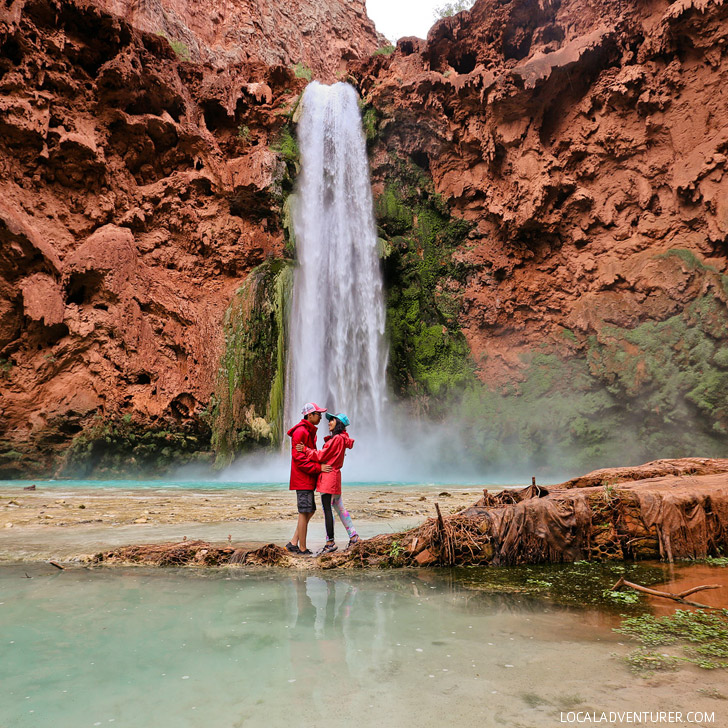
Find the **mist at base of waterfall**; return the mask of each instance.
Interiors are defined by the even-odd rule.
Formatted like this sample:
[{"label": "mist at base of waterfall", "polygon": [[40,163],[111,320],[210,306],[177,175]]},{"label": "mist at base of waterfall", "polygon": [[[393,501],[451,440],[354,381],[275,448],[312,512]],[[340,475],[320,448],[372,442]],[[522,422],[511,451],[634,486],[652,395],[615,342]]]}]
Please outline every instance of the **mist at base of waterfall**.
[{"label": "mist at base of waterfall", "polygon": [[[471,444],[455,420],[439,423],[410,417],[404,408],[392,406],[386,422],[379,433],[370,431],[358,432],[355,422],[347,431],[355,442],[353,449],[347,451],[342,470],[342,481],[345,488],[347,484],[464,484],[512,485],[530,483],[531,477],[536,474],[541,484],[561,482],[579,473],[559,469],[546,472],[532,472],[528,465],[515,462],[511,468],[491,467],[474,453]],[[283,452],[262,452],[242,456],[217,476],[222,481],[246,483],[288,482],[290,471],[290,438],[285,437]],[[322,449],[324,436],[328,434],[327,420],[323,420],[318,428],[317,448]]]}]

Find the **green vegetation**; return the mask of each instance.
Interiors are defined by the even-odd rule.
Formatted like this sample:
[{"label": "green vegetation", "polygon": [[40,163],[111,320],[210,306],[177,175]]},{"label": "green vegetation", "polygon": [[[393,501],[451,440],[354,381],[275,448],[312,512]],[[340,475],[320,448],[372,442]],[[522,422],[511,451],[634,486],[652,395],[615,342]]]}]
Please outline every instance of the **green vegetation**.
[{"label": "green vegetation", "polygon": [[431,180],[413,164],[395,160],[396,171],[375,203],[380,237],[383,241],[385,283],[387,294],[387,323],[390,347],[389,375],[396,394],[407,397],[424,396],[435,409],[474,381],[468,346],[457,321],[461,303],[458,295],[451,292],[457,279],[462,278],[463,270],[452,258],[453,253],[466,239],[472,227],[468,222],[451,217],[448,207],[433,190]]},{"label": "green vegetation", "polygon": [[250,273],[243,286],[238,290],[225,315],[224,323],[226,347],[222,357],[215,388],[215,402],[212,415],[212,444],[216,454],[216,467],[224,467],[239,453],[253,447],[269,446],[279,442],[282,435],[282,426],[285,373],[285,331],[289,297],[292,284],[292,266],[286,261],[278,259],[261,264]]},{"label": "green vegetation", "polygon": [[[628,618],[623,621],[617,632],[628,635],[640,641],[643,646],[629,655],[626,659],[634,671],[646,671],[660,669],[675,669],[679,661],[692,663],[706,669],[728,668],[728,636],[728,610],[724,609],[713,613],[708,613],[701,610],[696,611],[678,610],[673,615],[661,617],[645,615]],[[648,648],[667,645],[680,645],[685,656],[676,657],[652,652]]]},{"label": "green vegetation", "polygon": [[291,181],[290,187],[292,188],[295,175],[299,168],[300,158],[300,151],[293,126],[287,122],[282,128],[276,139],[270,146],[271,150],[282,157],[283,160],[286,164]]},{"label": "green vegetation", "polygon": [[603,594],[605,598],[618,603],[635,604],[639,602],[639,595],[634,592],[613,591],[610,589],[604,591]]},{"label": "green vegetation", "polygon": [[397,541],[395,539],[390,546],[390,549],[388,553],[389,558],[395,560],[405,553],[405,547]]},{"label": "green vegetation", "polygon": [[173,40],[164,32],[157,33],[157,35],[167,40],[167,41],[172,49],[180,59],[187,61],[191,60],[191,56],[189,48],[184,42]]},{"label": "green vegetation", "polygon": [[467,389],[458,405],[459,423],[467,432],[473,458],[493,468],[513,468],[513,462],[528,470],[540,467],[558,471],[564,469],[564,458],[568,455],[570,467],[588,470],[593,462],[603,462],[619,452],[622,462],[635,458],[635,452],[628,449],[640,445],[619,434],[620,420],[616,397],[606,392],[590,374],[583,359],[562,359],[555,354],[538,352],[530,355],[521,382],[495,390],[478,384]]},{"label": "green vegetation", "polygon": [[396,50],[396,46],[392,45],[387,45],[379,48],[372,54],[376,56],[381,55],[388,56],[392,54]]},{"label": "green vegetation", "polygon": [[455,0],[452,2],[446,3],[443,5],[435,8],[434,13],[436,19],[440,19],[446,17],[450,17],[460,12],[471,9],[476,1],[474,0]]},{"label": "green vegetation", "polygon": [[190,52],[188,46],[184,43],[180,41],[170,41],[170,45],[177,55],[180,58],[185,61],[189,61],[191,58]]},{"label": "green vegetation", "polygon": [[680,661],[678,658],[665,654],[658,653],[644,648],[638,648],[627,655],[625,659],[631,670],[638,674],[644,674],[648,676],[657,671],[674,671],[678,669]]},{"label": "green vegetation", "polygon": [[[647,321],[630,330],[605,323],[597,336],[579,337],[565,328],[549,342],[522,357],[525,365],[519,381],[495,390],[478,385],[467,389],[459,407],[460,418],[472,443],[473,455],[494,468],[518,461],[525,467],[542,467],[565,470],[565,457],[569,468],[590,469],[596,463],[617,462],[626,463],[694,454],[717,457],[726,456],[728,425],[728,357],[723,337],[728,323],[728,309],[720,297],[708,293],[691,301],[681,312],[663,321]],[[714,277],[712,270],[703,274]]]},{"label": "green vegetation", "polygon": [[648,615],[625,619],[616,631],[637,638],[644,646],[653,647],[681,642],[688,642],[696,644],[717,646],[728,649],[728,610],[721,610],[713,614],[702,611],[677,610],[673,615],[660,617]]},{"label": "green vegetation", "polygon": [[302,62],[298,62],[293,68],[293,71],[296,78],[302,78],[310,82],[313,76],[312,70],[306,66]]},{"label": "green vegetation", "polygon": [[282,227],[284,232],[285,246],[284,252],[287,257],[292,258],[295,256],[295,232],[293,220],[294,211],[298,198],[296,194],[291,193],[286,195],[283,205],[282,204],[281,219]]},{"label": "green vegetation", "polygon": [[379,117],[375,108],[367,105],[362,108],[362,127],[368,144],[371,144],[376,138],[378,133]]},{"label": "green vegetation", "polygon": [[43,455],[27,443],[12,442],[8,440],[0,439],[0,478],[22,478],[39,473],[48,471],[48,464]]},{"label": "green vegetation", "polygon": [[99,416],[95,418],[91,425],[77,435],[66,452],[60,472],[61,477],[142,477],[151,474],[159,474],[173,467],[195,462],[207,462],[210,457],[209,450],[210,432],[204,425],[196,426],[190,424],[173,431],[140,419],[136,420],[128,413],[121,418],[108,420]]},{"label": "green vegetation", "polygon": [[0,357],[0,378],[8,379],[10,377],[14,363],[12,360],[6,358]]},{"label": "green vegetation", "polygon": [[247,125],[241,124],[238,126],[237,137],[245,141],[249,141],[251,136],[251,130]]},{"label": "green vegetation", "polygon": [[[700,295],[664,321],[644,320],[631,329],[604,322],[593,335],[562,327],[539,347],[522,353],[522,368],[508,384],[487,388],[474,377],[475,364],[460,328],[461,295],[468,268],[457,260],[456,251],[463,249],[471,229],[467,222],[452,217],[446,203],[435,193],[424,159],[417,164],[391,156],[383,190],[375,201],[387,299],[387,323],[390,348],[389,376],[395,395],[418,400],[418,407],[435,415],[457,410],[461,441],[468,444],[470,461],[493,470],[500,468],[559,472],[592,469],[597,464],[642,462],[653,459],[700,454],[707,457],[728,456],[728,346],[724,343],[728,322],[728,278],[689,250],[674,248],[658,259],[691,277],[703,278]],[[381,129],[376,109],[364,105],[362,115],[367,140],[375,141]]]},{"label": "green vegetation", "polygon": [[614,598],[611,586],[622,576],[626,579],[647,585],[657,584],[665,580],[665,573],[662,568],[640,563],[591,562],[581,561],[572,563],[502,567],[487,569],[460,568],[452,570],[458,582],[471,590],[500,594],[513,593],[547,598],[556,603],[568,606],[595,606],[612,613],[636,615],[643,614],[648,607],[640,595],[634,594],[635,599]]},{"label": "green vegetation", "polygon": [[728,567],[728,557],[707,557],[703,562],[707,564],[713,566]]}]

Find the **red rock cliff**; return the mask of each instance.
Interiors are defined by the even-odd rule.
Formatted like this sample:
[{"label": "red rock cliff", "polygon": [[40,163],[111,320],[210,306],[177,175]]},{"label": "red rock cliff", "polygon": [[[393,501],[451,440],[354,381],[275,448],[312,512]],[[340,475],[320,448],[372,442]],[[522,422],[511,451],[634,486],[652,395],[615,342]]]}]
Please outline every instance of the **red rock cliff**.
[{"label": "red rock cliff", "polygon": [[[682,433],[703,428],[707,439],[692,441],[696,450],[725,452],[728,427],[728,352],[723,348],[727,303],[728,187],[725,176],[728,151],[727,83],[728,3],[709,0],[594,2],[579,0],[478,0],[472,10],[437,23],[426,40],[401,39],[394,55],[374,57],[357,71],[362,92],[378,118],[373,160],[379,194],[399,197],[389,205],[412,203],[396,164],[408,164],[433,180],[434,191],[450,202],[454,214],[473,224],[467,241],[452,253],[461,275],[440,279],[439,289],[460,300],[458,323],[467,340],[479,378],[498,401],[505,423],[508,395],[544,397],[510,432],[490,430],[491,437],[532,438],[537,410],[545,428],[570,428],[578,421],[591,448],[604,432],[598,428],[622,407],[619,421],[630,424],[625,447],[630,450],[635,421],[645,424],[645,440],[662,427],[664,439],[651,443],[659,453],[672,446],[689,450]],[[552,421],[551,411],[583,386],[603,403],[572,405],[568,417]],[[531,434],[516,435],[522,424]]]},{"label": "red rock cliff", "polygon": [[[49,0],[16,0],[0,9],[0,472],[15,475],[54,472],[58,455],[76,435],[93,427],[96,439],[117,437],[103,423],[132,418],[161,432],[162,445],[195,450],[210,441],[206,415],[224,344],[223,315],[234,293],[254,266],[283,253],[280,198],[291,177],[280,149],[280,134],[306,81],[296,77],[291,62],[308,64],[321,76],[331,77],[344,60],[368,53],[377,46],[374,32],[359,2],[272,4],[267,9],[251,2],[223,5],[109,4],[108,10],[130,16],[128,21],[94,4]],[[202,59],[215,61],[218,67],[184,61],[159,32],[187,26]],[[188,431],[190,442],[175,440],[177,430]],[[154,26],[163,17],[172,25]]]},{"label": "red rock cliff", "polygon": [[[395,52],[354,64],[364,98],[388,288],[392,375],[401,392],[426,407],[428,401],[457,402],[459,418],[470,427],[463,439],[485,464],[522,458],[557,466],[565,453],[578,453],[578,467],[687,455],[724,455],[728,449],[728,293],[727,98],[728,3],[715,0],[588,2],[581,0],[479,0],[471,11],[439,22],[426,40],[401,39]],[[154,428],[170,447],[194,450],[209,439],[206,417],[225,342],[223,313],[254,266],[285,255],[282,206],[296,156],[285,136],[305,72],[300,63],[327,79],[375,48],[376,39],[359,3],[297,4],[285,13],[280,5],[188,6],[172,3],[101,7],[59,0],[15,0],[0,11],[0,473],[52,472],[58,455],[73,438],[79,448],[89,427],[112,451],[119,432],[102,424],[132,418]],[[229,409],[242,414],[248,404],[241,392]],[[236,305],[251,314],[244,291]],[[177,442],[177,430],[198,439]]]},{"label": "red rock cliff", "polygon": [[385,42],[378,35],[367,15],[364,0],[318,0],[314,2],[281,2],[277,0],[238,0],[234,2],[213,2],[209,0],[97,0],[96,5],[112,14],[122,17],[133,26],[148,32],[166,35],[182,53],[189,54],[193,60],[209,62],[221,68],[243,61],[258,60],[270,65],[301,65],[311,70],[316,77],[328,81],[345,72],[349,62],[367,57]]}]

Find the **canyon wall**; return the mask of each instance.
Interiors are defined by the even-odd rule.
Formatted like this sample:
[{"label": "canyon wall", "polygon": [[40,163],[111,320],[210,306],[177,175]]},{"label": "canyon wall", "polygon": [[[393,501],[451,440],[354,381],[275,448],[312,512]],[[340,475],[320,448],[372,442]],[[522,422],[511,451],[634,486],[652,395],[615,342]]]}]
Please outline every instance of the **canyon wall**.
[{"label": "canyon wall", "polygon": [[331,81],[347,72],[362,94],[388,300],[389,374],[392,391],[414,413],[447,420],[482,468],[552,473],[664,457],[728,454],[728,293],[727,75],[728,4],[718,0],[587,2],[583,0],[478,0],[472,10],[438,22],[426,39],[406,38],[375,53],[379,40],[360,2],[285,3],[221,5],[154,3],[16,0],[0,9],[0,477],[158,472],[171,465],[216,456],[221,465],[252,444],[276,442],[285,357],[285,311],[295,250],[287,201],[298,166],[294,110],[309,76]]},{"label": "canyon wall", "polygon": [[[275,44],[263,32],[226,66],[191,62],[147,19],[126,20],[95,4],[48,0],[17,0],[0,8],[0,476],[157,470],[207,452],[217,409],[213,394],[226,345],[225,311],[253,268],[285,255],[281,203],[295,173],[295,143],[287,126],[306,80],[299,64],[308,62],[323,78],[332,75],[341,60],[377,47],[374,31],[358,3],[296,4],[285,24],[274,11],[267,22],[280,22]],[[251,3],[220,8],[229,42],[259,21]],[[268,436],[256,414],[234,393],[241,433]],[[328,26],[315,20],[326,9],[331,10]],[[194,29],[193,17],[179,16]],[[108,7],[123,14],[130,8]]]},{"label": "canyon wall", "polygon": [[[706,0],[607,2],[513,0],[507,3],[479,0],[472,10],[438,22],[426,39],[401,38],[393,55],[372,58],[355,71],[365,101],[382,238],[388,242],[389,314],[393,385],[400,394],[441,415],[457,406],[457,417],[476,458],[508,469],[518,463],[556,468],[566,461],[578,467],[655,457],[728,453],[728,385],[727,308],[728,183],[725,178],[728,149],[727,82],[728,3]],[[463,363],[462,350],[471,352],[470,368]]]},{"label": "canyon wall", "polygon": [[277,0],[241,0],[223,2],[207,0],[95,0],[96,6],[127,21],[132,26],[151,33],[163,34],[182,55],[193,61],[208,62],[218,68],[252,60],[261,61],[270,66],[279,65],[296,66],[299,72],[330,82],[346,72],[349,63],[368,57],[387,42],[375,30],[367,15],[364,0],[318,0],[314,2],[281,2]]}]

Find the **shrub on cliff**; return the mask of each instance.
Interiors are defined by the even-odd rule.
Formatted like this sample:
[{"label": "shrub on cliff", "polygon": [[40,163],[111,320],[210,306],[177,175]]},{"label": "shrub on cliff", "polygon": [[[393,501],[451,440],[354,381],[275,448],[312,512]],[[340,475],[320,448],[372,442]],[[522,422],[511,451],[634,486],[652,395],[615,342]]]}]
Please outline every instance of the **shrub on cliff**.
[{"label": "shrub on cliff", "polygon": [[436,20],[446,17],[450,17],[460,12],[471,9],[475,3],[475,0],[456,0],[453,2],[447,3],[434,9],[434,16]]}]

